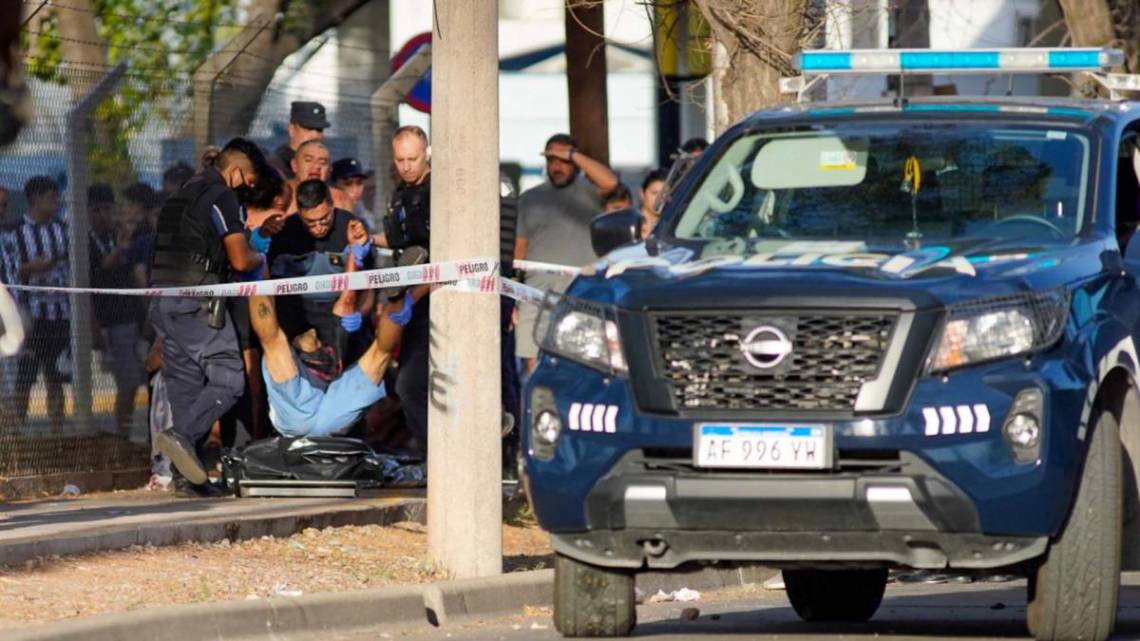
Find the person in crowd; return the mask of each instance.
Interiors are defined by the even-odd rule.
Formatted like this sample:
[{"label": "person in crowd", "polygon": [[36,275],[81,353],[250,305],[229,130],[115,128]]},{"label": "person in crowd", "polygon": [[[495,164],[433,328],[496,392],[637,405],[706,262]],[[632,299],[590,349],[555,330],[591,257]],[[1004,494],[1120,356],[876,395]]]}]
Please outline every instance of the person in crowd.
[{"label": "person in crowd", "polygon": [[154,244],[156,218],[161,201],[159,196],[149,185],[140,182],[128,186],[122,193],[124,202],[121,208],[122,225],[132,230],[133,242],[142,260],[134,266],[139,272],[135,277],[135,281],[149,284],[149,266]]},{"label": "person in crowd", "polygon": [[324,139],[324,130],[331,126],[327,118],[325,107],[321,103],[306,101],[295,101],[291,103],[290,119],[287,129],[289,142],[276,150],[273,158],[275,167],[291,180],[295,178],[293,162],[295,154],[305,142]]},{"label": "person in crowd", "polygon": [[619,183],[616,189],[608,196],[604,200],[604,207],[603,212],[610,213],[630,208],[633,204],[632,195],[629,188],[623,183]]},{"label": "person in crowd", "polygon": [[[217,495],[222,491],[210,482],[203,462],[206,442],[212,425],[236,403],[244,389],[243,363],[234,324],[221,298],[158,298],[152,308],[151,319],[162,346],[162,370],[173,419],[173,428],[161,431],[155,440],[160,451],[168,456],[179,474],[175,481],[178,493],[199,496]],[[259,175],[265,173],[267,162],[255,143],[236,137],[223,148],[214,165],[191,179],[165,203],[159,215],[155,250],[151,269],[153,286],[199,286],[226,282],[234,271],[244,278],[258,274],[266,259],[250,247],[241,219],[241,204],[248,202]]]},{"label": "person in crowd", "polygon": [[199,160],[200,170],[204,170],[215,166],[217,158],[221,151],[221,148],[213,145],[208,145],[202,153]]},{"label": "person in crowd", "polygon": [[331,165],[330,180],[335,205],[339,208],[352,213],[362,220],[370,230],[374,227],[361,216],[364,210],[363,203],[365,181],[368,175],[359,161],[354,158],[341,158]]},{"label": "person in crowd", "polygon": [[[282,230],[274,236],[267,250],[270,273],[273,278],[286,278],[344,273],[346,265],[344,251],[351,243],[365,246],[356,259],[364,269],[373,268],[371,239],[363,224],[351,214],[334,206],[330,189],[322,179],[311,179],[300,183],[295,198],[299,213],[285,219]],[[338,313],[334,306],[338,296],[334,293],[312,294],[284,297],[277,301],[282,325],[291,338],[313,327],[322,344],[333,347],[340,359],[347,363],[352,363],[366,347],[371,338],[367,328],[363,328],[363,318],[375,302],[375,297],[369,292],[357,297],[358,308],[350,313]]]},{"label": "person in crowd", "polygon": [[[220,447],[230,446],[236,440],[239,421],[253,440],[268,436],[268,425],[261,372],[261,348],[256,336],[252,331],[247,300],[229,297],[227,304],[237,332],[246,378],[245,392],[236,404],[220,421],[218,441]],[[273,236],[282,230],[286,208],[292,200],[292,186],[277,169],[267,165],[265,172],[259,175],[258,181],[244,209],[244,221],[246,232],[255,251],[266,252]]]},{"label": "person in crowd", "polygon": [[[514,258],[577,266],[587,264],[595,259],[590,238],[590,221],[603,209],[604,199],[614,192],[620,184],[616,174],[602,163],[578,151],[576,142],[568,134],[556,134],[547,141],[543,153],[546,159],[547,181],[523,193],[519,200],[519,226]],[[524,305],[519,308],[519,323],[516,335],[518,357],[528,359],[528,368],[533,368],[538,349],[532,335],[537,316],[537,306]],[[530,273],[525,277],[528,283],[541,289],[562,292],[570,282],[570,278],[556,274]]]},{"label": "person in crowd", "polygon": [[[30,325],[27,329],[23,352],[19,356],[13,397],[8,404],[19,423],[23,423],[27,416],[30,392],[38,376],[42,372],[46,393],[47,409],[52,428],[57,432],[62,430],[64,418],[63,384],[68,375],[60,370],[60,362],[69,345],[70,305],[66,294],[35,291],[16,291],[16,299],[28,314]],[[60,287],[69,285],[69,248],[67,227],[58,217],[61,202],[59,185],[51,177],[35,175],[25,183],[24,191],[28,204],[28,214],[5,237],[4,255],[9,282],[23,285]]]},{"label": "person in crowd", "polygon": [[[93,316],[102,340],[104,363],[111,373],[116,385],[114,416],[119,435],[128,438],[132,426],[136,394],[145,381],[144,364],[139,354],[141,328],[146,316],[146,303],[141,297],[97,295],[92,298]],[[145,249],[139,242],[135,227],[119,216],[112,187],[98,182],[88,188],[87,211],[91,226],[89,247],[90,277],[91,286],[98,288],[146,288]]]},{"label": "person in crowd", "polygon": [[639,194],[641,203],[640,212],[642,218],[641,231],[641,237],[645,239],[660,220],[660,198],[666,183],[667,172],[662,169],[654,169],[644,179]]},{"label": "person in crowd", "polygon": [[330,154],[328,148],[322,140],[310,140],[300,145],[294,154],[291,167],[293,178],[291,184],[294,194],[294,199],[289,210],[290,215],[297,212],[296,193],[301,183],[310,180],[328,181],[330,169]]},{"label": "person in crowd", "polygon": [[[383,379],[400,340],[403,327],[410,321],[416,298],[426,295],[428,286],[407,289],[395,302],[386,304],[378,319],[374,338],[358,361],[346,369],[330,347],[322,342],[314,327],[290,338],[279,322],[272,297],[256,296],[250,298],[249,305],[254,330],[264,350],[262,373],[269,400],[271,423],[285,437],[320,437],[344,434],[358,422],[365,411],[386,396]],[[335,313],[345,316],[355,312],[359,292],[347,291],[340,294],[334,305]],[[346,251],[347,274],[358,268],[354,258],[365,249],[368,238],[365,234]]]},{"label": "person in crowd", "polygon": [[694,137],[685,141],[680,148],[682,152],[693,158],[699,157],[710,145],[707,139],[700,137]]},{"label": "person in crowd", "polygon": [[[401,253],[417,248],[430,249],[430,160],[428,137],[422,128],[411,125],[398,128],[392,140],[394,164],[399,180],[389,202],[388,211],[383,221],[384,239],[388,247]],[[430,305],[428,296],[417,301],[410,324],[404,330],[400,351],[396,389],[407,424],[416,441],[415,447],[418,454],[426,454],[427,436]]]},{"label": "person in crowd", "polygon": [[194,169],[189,165],[183,162],[178,162],[165,170],[162,177],[162,189],[159,200],[164,200],[168,197],[176,192],[188,181],[194,176]]}]

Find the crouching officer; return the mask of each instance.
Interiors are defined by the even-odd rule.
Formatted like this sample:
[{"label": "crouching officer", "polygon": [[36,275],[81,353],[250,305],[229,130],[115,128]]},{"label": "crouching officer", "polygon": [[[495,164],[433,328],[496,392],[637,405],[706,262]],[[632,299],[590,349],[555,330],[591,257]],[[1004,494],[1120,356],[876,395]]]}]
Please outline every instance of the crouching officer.
[{"label": "crouching officer", "polygon": [[[243,361],[234,325],[221,298],[158,298],[152,309],[152,323],[162,342],[163,369],[174,426],[156,435],[156,445],[177,468],[176,489],[182,494],[205,496],[221,494],[221,490],[209,483],[202,457],[211,426],[237,402],[244,389]],[[250,248],[241,219],[241,205],[268,164],[259,149],[249,140],[233,138],[218,155],[215,164],[190,180],[166,202],[158,217],[152,271],[154,287],[193,287],[227,282],[232,274],[255,279],[265,259]]]}]

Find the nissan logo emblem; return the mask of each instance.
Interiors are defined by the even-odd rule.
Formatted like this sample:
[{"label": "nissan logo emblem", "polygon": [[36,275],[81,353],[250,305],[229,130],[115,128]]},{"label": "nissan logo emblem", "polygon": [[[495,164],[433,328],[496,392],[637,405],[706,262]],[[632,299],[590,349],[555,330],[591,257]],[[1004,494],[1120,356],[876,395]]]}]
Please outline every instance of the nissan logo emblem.
[{"label": "nissan logo emblem", "polygon": [[759,369],[769,369],[778,367],[793,350],[793,343],[784,332],[774,326],[764,325],[751,330],[740,344],[740,349],[745,359],[753,366]]}]

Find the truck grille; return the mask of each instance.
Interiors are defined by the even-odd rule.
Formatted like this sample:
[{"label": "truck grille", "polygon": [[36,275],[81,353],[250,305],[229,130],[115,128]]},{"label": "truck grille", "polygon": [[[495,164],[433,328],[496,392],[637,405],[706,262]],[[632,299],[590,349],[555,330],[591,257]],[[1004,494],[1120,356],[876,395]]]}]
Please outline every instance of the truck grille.
[{"label": "truck grille", "polygon": [[[804,410],[851,411],[863,382],[876,378],[897,317],[893,314],[877,312],[823,312],[775,314],[729,312],[716,314],[654,314],[659,374],[670,383],[677,408],[684,410]],[[766,325],[781,328],[793,345],[791,353],[776,367],[762,370],[750,364],[741,350],[741,343],[752,329]]]}]

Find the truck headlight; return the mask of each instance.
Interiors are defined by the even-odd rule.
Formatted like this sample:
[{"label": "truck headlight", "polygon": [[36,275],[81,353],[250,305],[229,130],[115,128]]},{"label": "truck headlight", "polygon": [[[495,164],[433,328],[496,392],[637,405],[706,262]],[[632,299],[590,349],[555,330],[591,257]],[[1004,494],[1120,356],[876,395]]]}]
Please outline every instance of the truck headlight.
[{"label": "truck headlight", "polygon": [[603,306],[583,301],[563,297],[550,310],[548,323],[538,323],[539,328],[545,325],[546,331],[541,343],[542,349],[609,373],[626,373],[628,369],[622,352],[615,312]]},{"label": "truck headlight", "polygon": [[937,344],[928,364],[928,372],[939,372],[962,366],[1029,353],[1051,346],[1059,339],[1063,332],[1069,306],[1069,290],[1060,289],[1043,292],[978,300],[950,307]]}]

